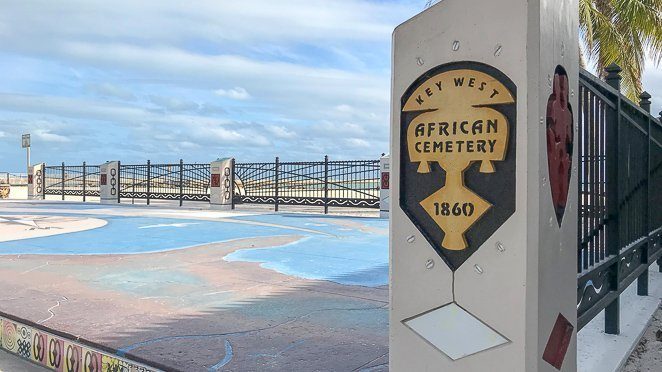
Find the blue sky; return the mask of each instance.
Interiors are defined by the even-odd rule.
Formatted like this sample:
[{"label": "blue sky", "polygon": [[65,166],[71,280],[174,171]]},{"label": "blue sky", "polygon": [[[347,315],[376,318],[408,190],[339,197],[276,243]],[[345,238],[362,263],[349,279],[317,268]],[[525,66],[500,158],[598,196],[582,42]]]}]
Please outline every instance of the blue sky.
[{"label": "blue sky", "polygon": [[[235,156],[240,161],[268,160],[278,155],[284,160],[313,160],[328,154],[334,159],[373,159],[388,149],[391,32],[395,26],[423,9],[426,1],[366,0],[253,0],[231,1],[120,0],[110,1],[70,0],[6,0],[0,18],[0,171],[23,171],[26,157],[20,146],[20,133],[31,132],[33,139],[33,162],[99,163],[107,160],[172,162],[180,160],[202,162],[225,156]],[[646,88],[654,83],[654,109],[662,102],[662,73],[649,67]]]}]

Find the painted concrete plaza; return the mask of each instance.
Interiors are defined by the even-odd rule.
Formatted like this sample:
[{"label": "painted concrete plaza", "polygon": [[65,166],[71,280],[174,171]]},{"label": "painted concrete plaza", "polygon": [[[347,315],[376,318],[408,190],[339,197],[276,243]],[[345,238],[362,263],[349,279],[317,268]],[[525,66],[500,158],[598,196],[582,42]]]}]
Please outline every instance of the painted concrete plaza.
[{"label": "painted concrete plaza", "polygon": [[[1,204],[0,237],[0,275],[4,278],[0,295],[4,300],[0,310],[45,326],[75,335],[116,350],[119,355],[133,356],[181,370],[386,370],[388,347],[388,235],[387,221],[375,218],[288,214],[240,213],[106,206],[95,204],[6,202]],[[33,238],[26,238],[25,232],[36,234]]]}]

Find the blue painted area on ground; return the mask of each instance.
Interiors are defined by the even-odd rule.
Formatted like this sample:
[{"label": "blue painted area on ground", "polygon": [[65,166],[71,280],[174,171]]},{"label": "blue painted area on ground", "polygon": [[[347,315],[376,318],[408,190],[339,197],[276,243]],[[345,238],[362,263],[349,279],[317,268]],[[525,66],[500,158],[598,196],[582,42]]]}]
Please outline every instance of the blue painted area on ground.
[{"label": "blue painted area on ground", "polygon": [[96,229],[44,237],[5,242],[0,242],[0,254],[125,254],[163,251],[210,243],[243,238],[300,234],[300,232],[281,228],[209,221],[161,218],[105,216],[85,216],[101,218],[109,222],[106,226]]},{"label": "blue painted area on ground", "polygon": [[[245,238],[284,235],[303,235],[303,239],[287,245],[266,248],[237,250],[224,258],[228,261],[258,262],[263,267],[285,274],[313,280],[328,280],[347,285],[379,286],[388,284],[388,221],[374,218],[359,218],[294,214],[269,214],[238,217],[233,219],[279,226],[268,226],[216,221],[124,216],[86,215],[85,216],[105,219],[109,223],[101,228],[78,232],[16,241],[0,242],[0,254],[128,254],[164,251],[211,243]],[[58,213],[46,210],[40,215],[52,215]],[[303,231],[298,229],[314,230],[324,234]],[[3,215],[14,215],[3,211]]]},{"label": "blue painted area on ground", "polygon": [[224,258],[229,261],[237,261],[260,262],[262,267],[274,270],[289,275],[318,280],[330,280],[341,284],[369,286],[379,286],[388,284],[388,221],[374,218],[355,218],[350,220],[371,229],[367,231],[341,226],[336,223],[348,218],[301,215],[277,215],[241,216],[241,219],[309,228],[326,232],[334,236],[329,236],[312,234],[299,241],[279,247],[248,249],[243,249],[233,252]]}]

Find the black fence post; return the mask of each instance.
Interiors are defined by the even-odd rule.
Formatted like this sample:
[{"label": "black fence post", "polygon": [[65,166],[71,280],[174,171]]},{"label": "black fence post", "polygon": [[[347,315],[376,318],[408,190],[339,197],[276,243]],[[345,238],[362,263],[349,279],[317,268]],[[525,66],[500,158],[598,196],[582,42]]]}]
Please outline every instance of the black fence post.
[{"label": "black fence post", "polygon": [[[649,235],[650,231],[649,227],[650,225],[649,220],[651,215],[650,211],[651,205],[649,197],[650,197],[650,153],[651,131],[651,120],[650,115],[647,115],[647,145],[646,150],[647,152],[644,166],[646,170],[646,184],[644,189],[646,202],[645,215],[643,219],[646,235],[646,244],[642,247],[641,262],[646,268],[644,272],[637,278],[637,294],[640,296],[647,296],[649,292],[648,289],[649,276],[648,261],[651,241]],[[644,91],[639,96],[640,99],[639,106],[644,110],[650,114],[651,107],[650,94]]]},{"label": "black fence post", "polygon": [[62,162],[61,177],[61,189],[62,199],[64,202],[65,198],[65,164],[66,163]]},{"label": "black fence post", "polygon": [[328,155],[325,155],[324,164],[324,178],[325,176],[324,183],[324,214],[328,214],[328,163],[329,165]]},{"label": "black fence post", "polygon": [[[658,268],[659,272],[662,272],[662,257],[661,257],[657,260]],[[659,115],[658,119],[661,124],[662,122],[662,111],[661,111],[658,113]]]},{"label": "black fence post", "polygon": [[121,161],[118,161],[117,181],[117,201],[119,205],[121,202],[121,196],[122,184],[121,179],[122,181],[121,174]]},{"label": "black fence post", "polygon": [[644,91],[639,95],[640,100],[639,104],[641,108],[650,113],[651,109],[651,103],[650,98],[652,98],[652,97],[648,92]]},{"label": "black fence post", "polygon": [[42,190],[42,200],[45,200],[46,192],[46,163],[44,163],[42,167]]},{"label": "black fence post", "polygon": [[147,186],[146,201],[147,205],[150,205],[150,201],[151,177],[151,164],[150,160],[147,160]]},{"label": "black fence post", "polygon": [[[608,110],[606,125],[606,187],[607,209],[607,221],[606,225],[607,237],[606,247],[608,255],[618,257],[620,250],[619,213],[619,155],[620,107],[620,94],[621,68],[613,62],[604,70],[607,72],[606,83],[618,91],[615,110]],[[605,309],[605,334],[620,334],[620,297],[617,296]],[[616,259],[615,263],[610,267],[608,284],[611,291],[617,291],[619,283],[620,260]]]},{"label": "black fence post", "polygon": [[234,196],[235,182],[235,158],[232,158],[231,161],[231,192],[231,209],[234,210],[235,208],[235,200]]},{"label": "black fence post", "polygon": [[275,192],[274,203],[275,211],[279,211],[279,157],[275,157]]},{"label": "black fence post", "polygon": [[179,202],[180,208],[183,204],[183,159],[180,159],[180,164],[179,181],[180,189]]},{"label": "black fence post", "polygon": [[86,200],[86,163],[84,160],[83,165],[83,184],[82,188],[83,200],[84,203]]}]

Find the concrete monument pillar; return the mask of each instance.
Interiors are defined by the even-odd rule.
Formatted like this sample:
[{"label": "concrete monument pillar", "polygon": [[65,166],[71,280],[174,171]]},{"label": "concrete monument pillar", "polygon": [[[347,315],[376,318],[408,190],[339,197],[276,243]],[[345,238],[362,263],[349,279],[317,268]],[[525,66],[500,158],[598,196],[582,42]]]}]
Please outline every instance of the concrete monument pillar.
[{"label": "concrete monument pillar", "polygon": [[578,0],[501,0],[444,0],[397,27],[393,36],[393,60],[391,130],[391,191],[395,199],[391,206],[390,255],[391,262],[390,343],[390,367],[392,371],[502,371],[507,372],[576,371],[577,151],[572,142],[577,134],[578,50]]},{"label": "concrete monument pillar", "polygon": [[210,203],[212,208],[224,210],[234,209],[233,197],[234,183],[234,158],[222,158],[210,163],[211,176],[210,185]]},{"label": "concrete monument pillar", "polygon": [[28,167],[28,200],[44,200],[44,173],[45,163],[39,163]]},{"label": "concrete monument pillar", "polygon": [[385,155],[380,158],[380,218],[389,218],[390,202],[390,155]]},{"label": "concrete monument pillar", "polygon": [[100,204],[117,204],[119,201],[120,182],[119,175],[119,169],[120,165],[119,161],[111,161],[100,165]]}]

